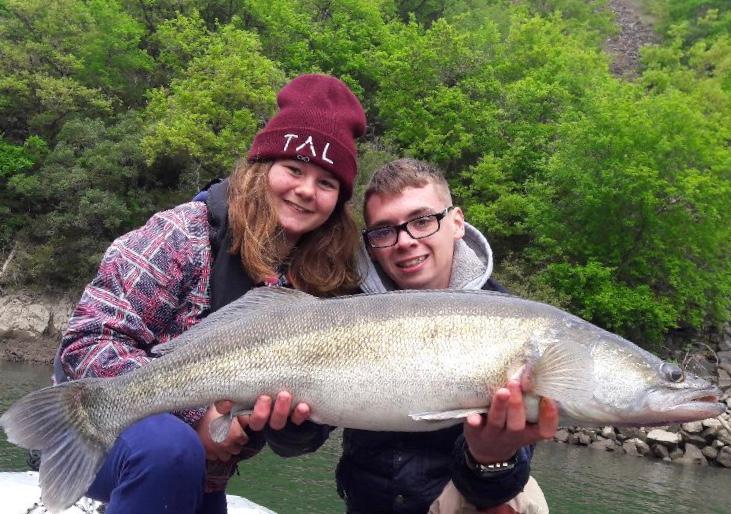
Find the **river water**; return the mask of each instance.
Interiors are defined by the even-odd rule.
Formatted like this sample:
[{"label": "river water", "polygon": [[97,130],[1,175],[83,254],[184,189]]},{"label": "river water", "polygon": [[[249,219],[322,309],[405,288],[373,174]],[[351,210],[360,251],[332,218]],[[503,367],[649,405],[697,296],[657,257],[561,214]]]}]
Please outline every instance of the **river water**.
[{"label": "river water", "polygon": [[[631,514],[646,513],[669,514],[731,514],[731,469],[688,467],[641,458],[615,455],[607,452],[549,442],[539,445],[533,461],[533,474],[541,486],[553,514]],[[281,459],[265,449],[261,454],[240,466],[240,475],[233,477],[228,493],[244,496],[281,514],[337,514],[343,512],[342,503],[335,492],[334,469],[339,452],[340,431],[336,431],[326,445],[314,454],[293,459]],[[25,393],[48,384],[50,367],[0,361],[0,412],[4,412],[13,401]],[[25,470],[25,452],[7,443],[3,434],[0,438],[0,471]]]}]

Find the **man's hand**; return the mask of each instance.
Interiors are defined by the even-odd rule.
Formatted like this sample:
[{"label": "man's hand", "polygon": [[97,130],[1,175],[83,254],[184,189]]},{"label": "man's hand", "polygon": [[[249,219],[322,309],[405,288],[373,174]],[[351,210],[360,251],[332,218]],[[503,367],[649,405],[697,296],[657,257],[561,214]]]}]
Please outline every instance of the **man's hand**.
[{"label": "man's hand", "polygon": [[476,461],[485,464],[504,462],[512,458],[521,447],[553,437],[558,427],[558,409],[555,403],[545,397],[540,402],[538,423],[528,425],[526,421],[520,382],[516,380],[510,380],[505,388],[498,389],[493,398],[487,416],[476,414],[470,415],[465,422],[464,432],[469,451]]}]

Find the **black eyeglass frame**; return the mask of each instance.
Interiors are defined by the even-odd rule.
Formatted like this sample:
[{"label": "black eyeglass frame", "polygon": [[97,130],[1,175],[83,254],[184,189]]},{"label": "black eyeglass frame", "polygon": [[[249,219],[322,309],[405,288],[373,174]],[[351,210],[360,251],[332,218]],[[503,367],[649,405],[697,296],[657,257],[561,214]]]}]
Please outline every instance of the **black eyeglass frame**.
[{"label": "black eyeglass frame", "polygon": [[[368,247],[377,249],[395,246],[398,242],[400,232],[405,231],[413,240],[423,239],[431,236],[438,232],[441,228],[441,222],[446,216],[456,206],[452,205],[447,207],[442,211],[435,213],[418,216],[398,225],[386,225],[362,230],[362,234],[365,243]],[[407,225],[422,218],[434,218],[437,222],[437,229],[429,234],[420,236],[414,236],[409,230]],[[368,234],[383,229],[395,229],[395,238],[393,243],[381,246],[374,246],[369,239]]]}]

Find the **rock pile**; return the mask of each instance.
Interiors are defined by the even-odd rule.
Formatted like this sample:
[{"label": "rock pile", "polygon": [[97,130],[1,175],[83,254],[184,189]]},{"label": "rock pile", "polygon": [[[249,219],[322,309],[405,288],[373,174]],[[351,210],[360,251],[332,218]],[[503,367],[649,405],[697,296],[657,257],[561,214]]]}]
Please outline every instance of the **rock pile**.
[{"label": "rock pile", "polygon": [[605,50],[612,55],[612,71],[615,75],[629,79],[633,78],[638,74],[640,53],[642,46],[654,43],[659,39],[649,24],[642,21],[634,1],[626,0],[609,0],[608,7],[614,14],[618,29],[618,33],[606,41],[604,45]]},{"label": "rock pile", "polygon": [[[610,451],[620,454],[653,458],[691,465],[715,465],[731,469],[731,435],[718,419],[708,419],[702,421],[667,427],[649,428],[625,428],[619,429],[609,426],[598,429],[572,427],[559,429],[555,437],[555,441],[585,446],[598,450]],[[728,412],[722,416],[731,425],[731,416]]]},{"label": "rock pile", "polygon": [[726,412],[718,418],[663,427],[643,428],[619,428],[608,426],[601,428],[564,427],[559,430],[554,439],[559,442],[581,445],[600,450],[611,451],[616,453],[660,459],[688,465],[714,465],[731,469],[731,398],[731,326],[728,326],[715,354],[718,360],[715,370],[708,378],[715,382],[724,392],[722,399],[728,406]]}]

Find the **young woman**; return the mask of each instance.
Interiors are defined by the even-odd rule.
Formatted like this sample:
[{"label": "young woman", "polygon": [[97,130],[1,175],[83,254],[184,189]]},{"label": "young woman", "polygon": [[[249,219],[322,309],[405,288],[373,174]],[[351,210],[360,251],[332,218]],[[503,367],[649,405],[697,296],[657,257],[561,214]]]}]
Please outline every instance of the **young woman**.
[{"label": "young woman", "polygon": [[[107,250],[95,279],[88,285],[70,321],[58,352],[56,380],[114,376],[144,365],[155,357],[153,349],[198,323],[205,316],[259,285],[277,285],[297,288],[322,297],[352,292],[357,288],[355,252],[359,238],[347,201],[350,197],[357,170],[355,140],[364,133],[366,120],[360,103],[344,83],[327,75],[303,75],[288,83],[277,96],[279,111],[255,137],[246,162],[239,163],[229,179],[212,187],[204,201],[194,201],[154,215],[144,226],[117,239]],[[267,440],[283,453],[313,451],[325,440],[328,428],[308,422],[309,408],[303,403],[292,408],[290,396],[284,391],[274,399],[260,397],[251,415],[234,418],[227,439],[218,445],[209,438],[208,424],[231,406],[225,402],[191,411],[151,416],[127,428],[116,441],[88,494],[107,503],[106,513],[226,513],[225,486],[237,460],[253,456]]]}]

